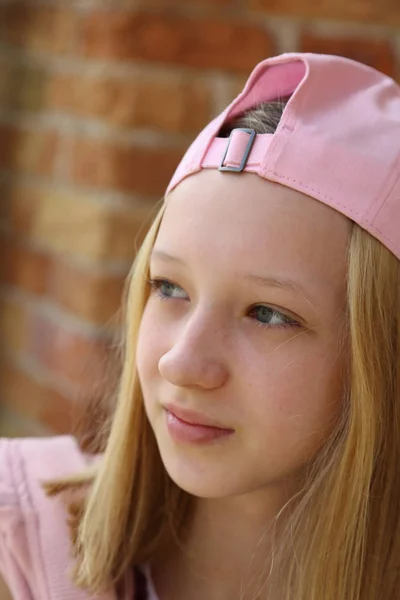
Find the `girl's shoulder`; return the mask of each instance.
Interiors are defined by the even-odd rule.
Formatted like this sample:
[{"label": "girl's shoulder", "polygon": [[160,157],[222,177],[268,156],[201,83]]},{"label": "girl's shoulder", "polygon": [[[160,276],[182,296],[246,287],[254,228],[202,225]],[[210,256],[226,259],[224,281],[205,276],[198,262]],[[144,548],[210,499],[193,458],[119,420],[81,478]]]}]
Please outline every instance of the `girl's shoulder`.
[{"label": "girl's shoulder", "polygon": [[[68,528],[66,504],[61,496],[47,497],[41,483],[81,472],[91,462],[91,458],[81,452],[75,439],[69,435],[45,438],[0,439],[0,571],[16,600],[51,600],[55,599],[88,600],[88,595],[76,588],[69,580],[68,571],[71,565],[72,549]],[[108,596],[103,600],[115,600]]]}]

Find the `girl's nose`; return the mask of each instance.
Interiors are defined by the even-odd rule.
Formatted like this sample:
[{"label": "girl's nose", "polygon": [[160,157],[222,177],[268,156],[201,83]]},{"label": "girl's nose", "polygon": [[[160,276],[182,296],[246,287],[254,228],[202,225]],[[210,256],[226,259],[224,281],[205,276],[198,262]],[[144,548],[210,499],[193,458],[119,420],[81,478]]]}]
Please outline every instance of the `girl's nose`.
[{"label": "girl's nose", "polygon": [[161,376],[176,386],[195,386],[210,389],[221,387],[226,381],[228,377],[228,369],[226,363],[226,356],[216,338],[220,339],[221,335],[212,335],[209,328],[196,325],[192,326],[189,324],[177,339],[169,351],[160,358],[158,367]]}]

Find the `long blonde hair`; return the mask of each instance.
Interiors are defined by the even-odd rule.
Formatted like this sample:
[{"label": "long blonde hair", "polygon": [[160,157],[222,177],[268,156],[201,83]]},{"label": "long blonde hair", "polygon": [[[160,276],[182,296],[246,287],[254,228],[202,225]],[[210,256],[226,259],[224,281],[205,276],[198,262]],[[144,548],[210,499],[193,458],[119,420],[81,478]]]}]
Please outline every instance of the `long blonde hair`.
[{"label": "long blonde hair", "polygon": [[[380,243],[354,223],[348,250],[347,306],[345,338],[348,355],[348,369],[343,414],[332,435],[310,465],[308,480],[287,520],[274,550],[274,564],[267,583],[265,597],[287,600],[393,600],[400,595],[400,476],[398,464],[400,456],[400,276],[399,261]],[[90,482],[85,498],[75,511],[76,522],[75,545],[76,564],[74,579],[77,585],[94,592],[102,591],[118,583],[133,564],[149,560],[171,529],[178,533],[190,517],[191,497],[172,482],[162,464],[154,436],[145,414],[135,363],[136,340],[149,289],[147,283],[149,258],[165,209],[162,205],[138,253],[127,283],[122,365],[116,404],[103,456],[94,471],[70,481],[68,485]],[[223,136],[234,126],[251,126],[259,132],[274,132],[284,104],[268,103],[226,127]]]}]

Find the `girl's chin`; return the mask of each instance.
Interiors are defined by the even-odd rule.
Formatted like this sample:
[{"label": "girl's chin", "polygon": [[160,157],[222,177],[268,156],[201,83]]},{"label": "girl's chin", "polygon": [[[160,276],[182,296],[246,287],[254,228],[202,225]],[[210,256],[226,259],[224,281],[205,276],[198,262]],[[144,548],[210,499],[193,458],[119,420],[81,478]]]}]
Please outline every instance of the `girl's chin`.
[{"label": "girl's chin", "polygon": [[[184,491],[193,496],[200,498],[214,499],[246,494],[250,489],[244,487],[243,477],[237,472],[232,471],[232,466],[223,464],[215,465],[206,464],[192,457],[189,459],[182,458],[163,453],[162,460],[165,468],[169,476],[176,485]],[[226,476],[230,473],[233,477]]]},{"label": "girl's chin", "polygon": [[232,489],[231,482],[228,481],[212,468],[206,465],[198,463],[195,459],[187,460],[163,454],[162,459],[165,468],[172,481],[181,489],[191,495],[201,498],[219,498],[232,494]]}]

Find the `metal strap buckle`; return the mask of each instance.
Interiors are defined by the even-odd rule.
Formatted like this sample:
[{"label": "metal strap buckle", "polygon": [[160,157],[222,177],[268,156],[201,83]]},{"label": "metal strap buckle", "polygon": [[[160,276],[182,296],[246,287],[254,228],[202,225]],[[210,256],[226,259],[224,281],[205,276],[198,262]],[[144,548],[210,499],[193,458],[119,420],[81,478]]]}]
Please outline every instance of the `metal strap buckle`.
[{"label": "metal strap buckle", "polygon": [[[229,137],[226,149],[223,157],[219,167],[219,171],[242,172],[244,169],[255,138],[256,134],[255,130],[247,128],[234,128]],[[242,131],[249,134],[248,142],[240,164],[238,167],[234,166],[224,166],[224,162],[228,152],[230,143],[232,139],[232,135],[237,131]]]}]

